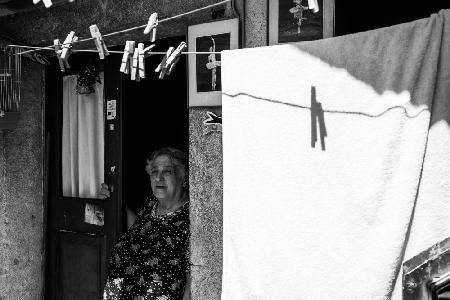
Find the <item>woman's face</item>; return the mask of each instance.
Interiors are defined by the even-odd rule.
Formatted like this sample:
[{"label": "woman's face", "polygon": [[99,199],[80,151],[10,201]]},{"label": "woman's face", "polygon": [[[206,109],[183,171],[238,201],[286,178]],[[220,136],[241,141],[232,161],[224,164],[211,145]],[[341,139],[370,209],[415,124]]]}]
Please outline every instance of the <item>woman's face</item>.
[{"label": "woman's face", "polygon": [[153,160],[150,164],[147,164],[146,169],[150,176],[151,186],[153,193],[157,199],[162,201],[166,200],[170,201],[177,200],[182,196],[182,189],[183,191],[182,183],[183,179],[181,175],[168,156],[164,155],[160,155]]}]

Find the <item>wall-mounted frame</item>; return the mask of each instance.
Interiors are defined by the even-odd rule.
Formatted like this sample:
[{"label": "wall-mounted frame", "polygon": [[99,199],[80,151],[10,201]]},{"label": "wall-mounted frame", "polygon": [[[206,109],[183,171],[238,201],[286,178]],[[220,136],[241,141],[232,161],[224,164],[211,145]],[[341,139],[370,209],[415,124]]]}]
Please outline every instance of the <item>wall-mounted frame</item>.
[{"label": "wall-mounted frame", "polygon": [[270,0],[268,6],[268,44],[272,45],[284,43],[315,40],[334,36],[334,12],[335,0]]},{"label": "wall-mounted frame", "polygon": [[[196,55],[188,55],[189,93],[189,107],[200,106],[221,106],[221,54],[198,54]],[[205,52],[218,52],[238,48],[238,43],[239,19],[236,18],[189,26],[188,29],[188,51]]]}]

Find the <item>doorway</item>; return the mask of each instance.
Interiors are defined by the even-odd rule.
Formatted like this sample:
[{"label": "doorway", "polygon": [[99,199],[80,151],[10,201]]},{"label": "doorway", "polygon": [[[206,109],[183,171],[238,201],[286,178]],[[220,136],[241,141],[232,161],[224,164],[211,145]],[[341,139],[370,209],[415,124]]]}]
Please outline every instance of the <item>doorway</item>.
[{"label": "doorway", "polygon": [[[123,203],[137,214],[146,197],[151,194],[149,177],[144,168],[146,159],[156,148],[168,146],[177,148],[188,154],[189,142],[189,119],[187,99],[186,55],[182,55],[178,63],[170,75],[166,75],[163,79],[159,79],[159,74],[154,71],[162,59],[163,55],[154,55],[146,58],[146,78],[138,82],[130,80],[130,75],[122,75],[122,106],[123,128],[122,135],[123,139],[122,148],[122,173],[123,191],[122,195]],[[170,46],[177,47],[181,41],[185,41],[185,37],[172,37],[158,40],[152,51],[157,52],[165,52]]]},{"label": "doorway", "polygon": [[[71,72],[61,73],[56,59],[46,70],[46,133],[48,157],[48,177],[46,245],[46,297],[50,299],[100,299],[106,277],[108,256],[117,240],[126,229],[125,206],[138,212],[146,197],[151,193],[148,176],[144,170],[145,160],[155,148],[166,146],[174,147],[187,152],[189,137],[189,120],[187,104],[186,59],[184,54],[171,74],[160,80],[154,70],[162,59],[162,55],[154,55],[146,59],[147,77],[139,82],[131,81],[129,75],[119,73],[121,55],[113,54],[100,63],[103,67],[104,75],[104,112],[111,100],[117,101],[117,117],[112,120],[104,118],[104,180],[109,184],[114,184],[116,192],[112,193],[111,197],[103,200],[95,197],[65,196],[62,187],[63,104],[63,76],[78,74],[88,60],[98,61],[98,54],[76,54],[71,57]],[[185,37],[159,39],[153,51],[165,52],[170,46],[176,47]],[[88,208],[97,216],[97,211],[101,213],[104,224],[89,223],[86,219]],[[123,51],[123,45],[109,49]],[[113,166],[117,167],[115,172],[111,170]]]},{"label": "doorway", "polygon": [[[45,289],[46,299],[100,299],[106,275],[106,260],[112,246],[116,240],[120,229],[117,225],[117,216],[120,212],[120,199],[115,195],[107,199],[100,199],[96,192],[105,175],[104,166],[118,160],[117,151],[108,154],[104,149],[118,148],[110,137],[103,137],[103,118],[104,99],[118,99],[113,94],[120,78],[114,62],[114,58],[109,58],[103,62],[98,62],[98,54],[74,53],[70,59],[71,68],[62,73],[55,58],[45,71],[45,122],[47,162],[46,183],[46,217],[47,221],[46,234],[46,285]],[[93,91],[79,90],[78,75],[84,72],[91,63],[95,65],[103,66],[103,72]],[[99,176],[89,176],[98,172]],[[85,168],[94,170],[88,173]],[[103,159],[109,163],[102,164]],[[87,185],[85,179],[90,178]],[[94,132],[99,134],[91,137]],[[74,167],[69,171],[68,166]]]}]

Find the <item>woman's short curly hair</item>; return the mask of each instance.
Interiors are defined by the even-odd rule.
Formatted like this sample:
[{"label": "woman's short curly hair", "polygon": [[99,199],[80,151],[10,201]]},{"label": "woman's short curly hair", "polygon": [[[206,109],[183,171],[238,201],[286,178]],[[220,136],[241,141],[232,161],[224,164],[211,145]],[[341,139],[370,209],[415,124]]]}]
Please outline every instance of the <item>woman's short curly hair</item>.
[{"label": "woman's short curly hair", "polygon": [[163,155],[168,156],[174,166],[178,167],[185,181],[188,181],[189,173],[189,159],[187,154],[186,154],[182,151],[175,148],[169,147],[163,147],[155,150],[147,159],[148,161],[152,161],[156,158]]}]

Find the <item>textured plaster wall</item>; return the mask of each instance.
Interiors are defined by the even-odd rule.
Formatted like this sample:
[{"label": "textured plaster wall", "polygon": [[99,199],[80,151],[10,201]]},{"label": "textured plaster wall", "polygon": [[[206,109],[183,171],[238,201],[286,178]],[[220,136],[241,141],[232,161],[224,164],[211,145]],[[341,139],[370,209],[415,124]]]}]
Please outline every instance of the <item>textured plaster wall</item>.
[{"label": "textured plaster wall", "polygon": [[[222,132],[208,132],[202,122],[207,119],[206,112],[213,111],[220,115],[220,109],[204,107],[206,108],[190,108],[190,171],[191,201],[190,211],[191,217],[191,261],[193,265],[191,269],[192,275],[192,300],[218,300],[221,296],[222,264],[222,228],[223,172]],[[267,46],[267,0],[246,0],[245,5],[245,12],[239,11],[240,15],[245,14],[245,27],[243,31],[245,43],[244,47]]]},{"label": "textured plaster wall", "polygon": [[246,0],[246,7],[245,30],[246,42],[245,47],[258,47],[267,45],[267,37],[268,5],[268,0]]},{"label": "textured plaster wall", "polygon": [[191,108],[190,113],[190,147],[189,151],[190,165],[190,192],[191,204],[190,208],[191,220],[191,251],[192,299],[220,299],[222,263],[222,174],[222,132],[208,132],[202,122],[207,118],[207,108]]},{"label": "textured plaster wall", "polygon": [[[29,45],[52,45],[55,38],[63,40],[72,29],[80,39],[90,37],[89,26],[96,23],[103,34],[145,24],[151,13],[158,12],[158,18],[162,19],[216,3],[221,0],[125,0],[77,0],[60,6],[55,6],[45,9],[42,2],[37,5],[37,9],[27,12],[0,18],[1,34],[11,37]],[[158,27],[157,38],[186,35],[188,24],[201,23],[211,18],[211,8],[188,16],[163,23]],[[108,37],[106,41],[107,45],[124,45],[127,39],[138,41],[147,40],[148,36],[143,35],[143,29],[138,29],[121,35]],[[78,44],[76,48],[94,47],[93,41]]]},{"label": "textured plaster wall", "polygon": [[17,128],[9,130],[0,130],[0,300],[31,299],[41,299],[43,283],[44,254],[43,231],[43,145],[42,137],[43,125],[42,119],[43,109],[41,95],[42,67],[24,58],[23,62],[21,98],[21,115]]}]

